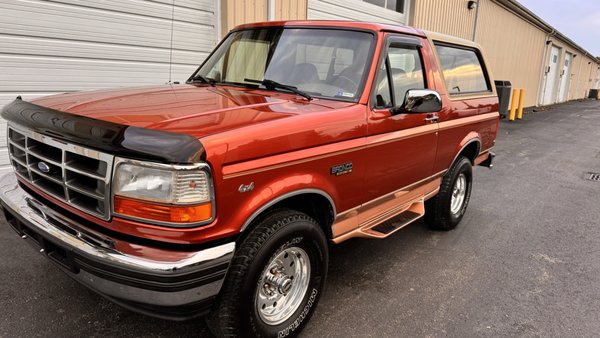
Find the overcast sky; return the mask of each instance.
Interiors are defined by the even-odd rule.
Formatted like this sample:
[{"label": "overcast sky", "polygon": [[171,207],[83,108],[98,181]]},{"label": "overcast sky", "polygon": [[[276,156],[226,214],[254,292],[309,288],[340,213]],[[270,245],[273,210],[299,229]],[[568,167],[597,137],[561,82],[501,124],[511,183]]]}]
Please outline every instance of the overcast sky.
[{"label": "overcast sky", "polygon": [[516,0],[556,29],[585,49],[596,56],[600,56],[600,0]]}]

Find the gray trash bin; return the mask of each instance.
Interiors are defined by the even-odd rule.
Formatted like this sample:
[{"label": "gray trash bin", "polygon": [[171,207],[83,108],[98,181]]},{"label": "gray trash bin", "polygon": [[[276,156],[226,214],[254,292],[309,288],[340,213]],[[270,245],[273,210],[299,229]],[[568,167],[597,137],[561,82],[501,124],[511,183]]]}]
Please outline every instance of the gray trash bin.
[{"label": "gray trash bin", "polygon": [[497,80],[493,82],[495,82],[496,90],[498,95],[499,101],[499,111],[500,115],[504,118],[508,115],[508,111],[511,94],[511,81]]}]

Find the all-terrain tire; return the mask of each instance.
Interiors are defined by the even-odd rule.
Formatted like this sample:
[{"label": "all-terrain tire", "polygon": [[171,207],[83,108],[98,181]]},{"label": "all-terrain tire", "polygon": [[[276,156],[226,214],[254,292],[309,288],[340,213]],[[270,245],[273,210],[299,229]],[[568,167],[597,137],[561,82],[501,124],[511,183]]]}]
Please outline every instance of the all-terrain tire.
[{"label": "all-terrain tire", "polygon": [[[287,209],[278,209],[268,213],[255,222],[256,226],[240,243],[230,265],[225,281],[211,313],[207,318],[210,329],[217,337],[293,337],[299,333],[314,311],[323,290],[328,268],[328,248],[327,241],[322,229],[316,221],[304,213]],[[285,295],[281,292],[275,296],[281,297],[282,302],[295,291],[296,306],[288,306],[288,315],[284,309],[277,313],[275,304],[271,303],[265,310],[264,297],[266,291],[269,295],[274,291],[269,281],[265,283],[266,277],[273,270],[274,262],[284,262],[286,273],[293,274],[293,261],[288,259],[296,259],[296,266],[303,265],[305,270],[309,272],[303,283],[299,283],[302,273],[298,272],[291,281],[299,285],[290,288],[291,292]],[[272,317],[267,313],[271,308],[280,318]],[[294,257],[288,258],[287,253],[304,258],[300,260]],[[285,276],[280,274],[277,266],[277,276]]]},{"label": "all-terrain tire", "polygon": [[[443,177],[439,192],[436,196],[427,201],[426,206],[425,219],[429,226],[434,229],[447,231],[455,228],[459,224],[463,217],[468,205],[471,193],[472,183],[472,165],[468,158],[461,156],[455,162],[449,170]],[[462,200],[458,197],[462,194]]]}]

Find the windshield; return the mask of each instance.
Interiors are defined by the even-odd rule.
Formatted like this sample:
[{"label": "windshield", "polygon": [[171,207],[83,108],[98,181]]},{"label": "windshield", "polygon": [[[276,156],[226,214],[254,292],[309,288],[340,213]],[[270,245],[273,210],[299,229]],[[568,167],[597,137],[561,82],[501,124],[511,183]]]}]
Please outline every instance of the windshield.
[{"label": "windshield", "polygon": [[221,83],[257,87],[256,81],[270,80],[282,84],[295,87],[299,90],[312,96],[357,101],[361,94],[372,51],[373,34],[359,31],[303,28],[284,28],[280,27],[245,30],[232,33],[227,38],[203,65],[195,75],[209,80],[213,83]]}]

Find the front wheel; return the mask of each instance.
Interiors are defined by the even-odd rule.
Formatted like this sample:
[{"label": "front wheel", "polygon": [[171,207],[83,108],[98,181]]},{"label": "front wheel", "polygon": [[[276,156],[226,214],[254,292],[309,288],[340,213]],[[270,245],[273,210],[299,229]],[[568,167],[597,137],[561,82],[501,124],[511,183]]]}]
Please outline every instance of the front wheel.
[{"label": "front wheel", "polygon": [[300,212],[284,209],[279,209],[268,214],[258,221],[252,232],[243,240],[232,261],[220,295],[209,318],[209,325],[216,336],[224,336],[288,337],[297,335],[312,314],[321,295],[327,273],[328,257],[327,241],[321,227],[312,218]]},{"label": "front wheel", "polygon": [[439,192],[436,196],[426,202],[425,220],[432,228],[440,230],[450,230],[455,228],[462,219],[467,208],[471,194],[472,182],[472,167],[471,162],[464,156],[458,159],[452,166],[443,178]]}]

